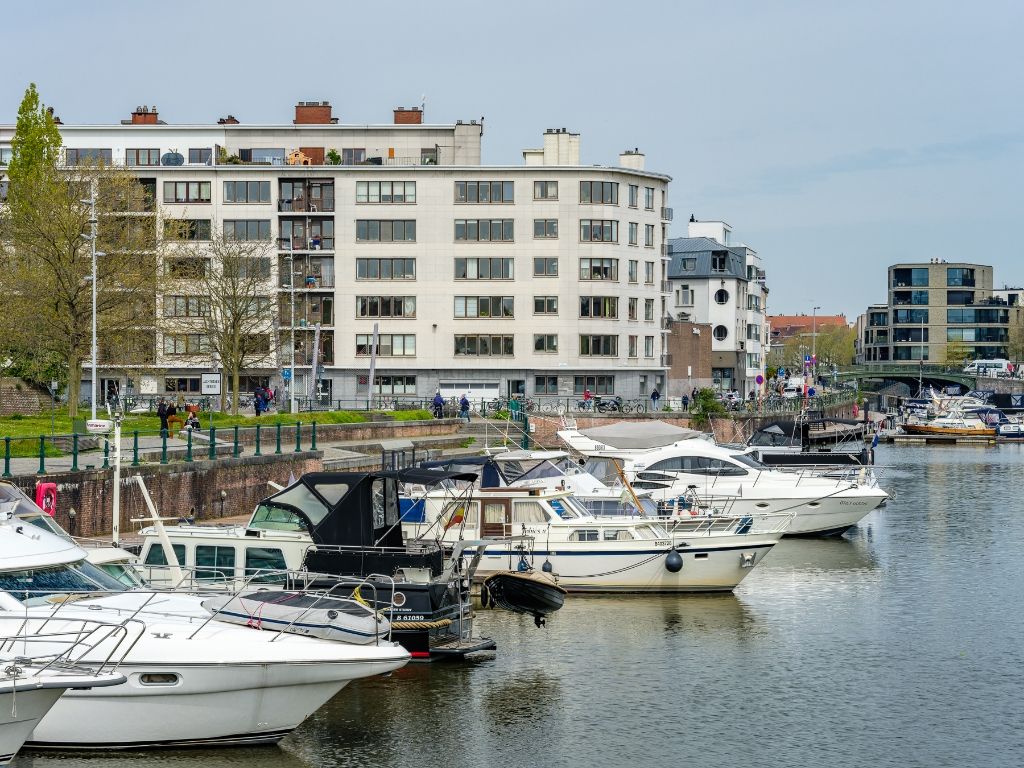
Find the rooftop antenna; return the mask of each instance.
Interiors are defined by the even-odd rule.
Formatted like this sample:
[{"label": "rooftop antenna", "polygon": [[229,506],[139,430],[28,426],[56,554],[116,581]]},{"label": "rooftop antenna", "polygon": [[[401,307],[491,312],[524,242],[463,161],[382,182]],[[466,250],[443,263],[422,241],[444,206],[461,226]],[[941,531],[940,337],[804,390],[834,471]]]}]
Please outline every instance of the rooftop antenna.
[{"label": "rooftop antenna", "polygon": [[421,97],[421,113],[422,111],[425,115],[425,106],[427,97],[426,94],[422,94]]}]

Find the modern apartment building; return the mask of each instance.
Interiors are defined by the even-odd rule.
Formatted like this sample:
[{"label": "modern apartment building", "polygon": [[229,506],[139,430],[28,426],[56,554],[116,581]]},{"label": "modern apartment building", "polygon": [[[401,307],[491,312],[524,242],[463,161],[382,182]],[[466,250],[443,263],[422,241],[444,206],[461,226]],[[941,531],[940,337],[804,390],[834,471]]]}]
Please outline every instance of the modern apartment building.
[{"label": "modern apartment building", "polygon": [[993,291],[993,270],[991,266],[934,260],[927,263],[903,263],[889,266],[887,277],[888,303],[869,306],[862,324],[858,355],[865,363],[889,362],[902,363],[922,361],[936,363],[945,363],[948,343],[964,344],[969,359],[1007,358],[1012,307],[1019,306],[1020,295],[1010,290],[1002,292]]},{"label": "modern apartment building", "polygon": [[[292,125],[248,125],[230,116],[210,125],[167,125],[154,108],[138,107],[129,119],[113,125],[60,125],[67,165],[93,159],[130,168],[151,191],[154,199],[139,211],[140,221],[161,238],[169,221],[182,225],[197,254],[215,237],[266,241],[272,263],[267,287],[276,315],[276,330],[265,361],[247,372],[243,387],[284,385],[282,375],[295,357],[297,394],[316,393],[324,400],[365,400],[371,389],[368,378],[375,328],[377,332],[375,394],[400,397],[469,394],[473,399],[520,393],[532,396],[580,394],[584,389],[636,398],[664,384],[667,368],[664,350],[669,176],[645,170],[643,153],[629,150],[610,165],[580,165],[579,135],[560,128],[544,132],[542,147],[523,151],[523,165],[482,165],[483,120],[430,126],[419,108],[395,109],[392,124],[343,124],[327,102],[299,102]],[[139,328],[154,337],[154,363],[132,369],[110,359],[101,360],[101,392],[115,384],[148,394],[198,393],[201,375],[219,370],[204,340]],[[191,310],[185,285],[156,298],[158,318]],[[0,126],[0,165],[7,162],[14,125]],[[83,397],[90,391],[86,369]]]},{"label": "modern apartment building", "polygon": [[[711,325],[712,380],[715,388],[722,390],[739,389],[744,395],[752,390],[760,390],[755,378],[763,373],[768,346],[767,303],[768,290],[761,258],[751,247],[732,243],[732,228],[723,221],[696,221],[692,216],[688,226],[688,237],[669,240],[669,312],[675,319]],[[682,371],[673,371],[672,379],[687,379]]]}]

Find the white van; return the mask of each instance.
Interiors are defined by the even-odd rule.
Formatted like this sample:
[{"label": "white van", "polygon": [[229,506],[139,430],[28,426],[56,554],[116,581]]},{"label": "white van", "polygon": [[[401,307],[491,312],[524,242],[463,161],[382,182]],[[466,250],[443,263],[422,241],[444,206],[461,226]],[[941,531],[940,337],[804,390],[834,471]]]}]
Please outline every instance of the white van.
[{"label": "white van", "polygon": [[1005,377],[1010,375],[1009,361],[1004,359],[996,359],[992,360],[976,360],[967,365],[963,370],[964,373],[973,374],[980,376],[997,377]]}]

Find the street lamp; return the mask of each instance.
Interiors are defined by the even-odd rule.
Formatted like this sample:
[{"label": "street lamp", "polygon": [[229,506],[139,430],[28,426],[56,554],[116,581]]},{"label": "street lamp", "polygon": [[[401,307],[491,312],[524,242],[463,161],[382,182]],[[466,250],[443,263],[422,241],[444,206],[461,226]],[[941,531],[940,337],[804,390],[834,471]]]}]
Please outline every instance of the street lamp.
[{"label": "street lamp", "polygon": [[294,241],[291,232],[289,232],[289,253],[288,257],[290,274],[289,287],[290,285],[291,339],[290,366],[289,393],[289,412],[295,414],[295,391],[296,387],[295,374],[295,283],[294,256]]},{"label": "street lamp", "polygon": [[814,306],[812,309],[812,348],[811,365],[812,387],[816,380],[816,312],[822,307],[818,306]]},{"label": "street lamp", "polygon": [[[79,202],[90,207],[90,216],[87,222],[90,227],[90,233],[80,235],[90,242],[91,258],[91,298],[92,302],[91,325],[91,385],[90,389],[91,411],[91,418],[96,421],[97,380],[97,258],[105,254],[96,250],[97,229],[98,223],[96,212],[96,196],[95,185],[90,189],[90,198]],[[73,396],[79,396],[75,392]]]}]

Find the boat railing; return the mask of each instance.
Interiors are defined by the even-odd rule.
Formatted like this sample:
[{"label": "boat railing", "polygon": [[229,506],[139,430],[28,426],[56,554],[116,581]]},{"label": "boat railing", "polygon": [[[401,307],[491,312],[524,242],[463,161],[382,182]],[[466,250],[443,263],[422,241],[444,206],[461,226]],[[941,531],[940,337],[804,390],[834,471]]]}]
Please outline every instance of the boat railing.
[{"label": "boat railing", "polygon": [[[115,623],[68,617],[54,621],[52,617],[21,616],[0,616],[0,638],[0,655],[16,654],[15,663],[26,671],[26,677],[47,674],[103,674],[114,673],[145,632],[145,624],[137,621]],[[9,630],[14,622],[17,626]]]},{"label": "boat railing", "polygon": [[776,513],[757,513],[745,514],[681,516],[656,518],[672,534],[692,536],[707,535],[781,534],[788,530],[795,516],[796,512],[780,512]]}]

